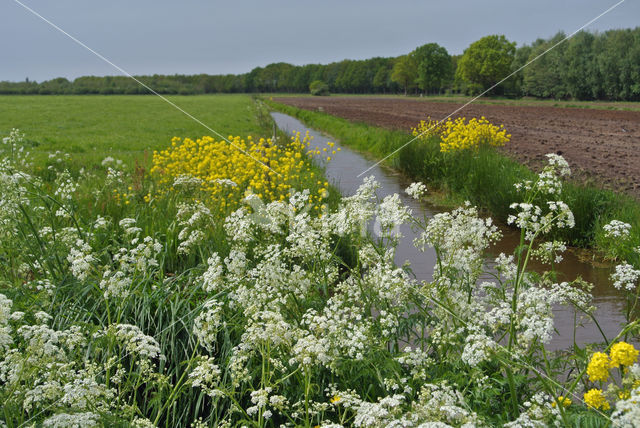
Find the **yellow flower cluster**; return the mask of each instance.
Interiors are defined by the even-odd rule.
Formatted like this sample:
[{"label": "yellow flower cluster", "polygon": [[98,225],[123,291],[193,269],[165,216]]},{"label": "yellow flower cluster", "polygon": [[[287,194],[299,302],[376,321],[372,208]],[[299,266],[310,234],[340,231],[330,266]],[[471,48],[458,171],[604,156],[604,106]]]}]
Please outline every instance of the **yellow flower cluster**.
[{"label": "yellow flower cluster", "polygon": [[[567,397],[559,396],[557,401],[564,407],[568,407],[572,404],[572,400],[571,399]],[[555,408],[556,406],[556,401],[554,401],[550,404]]]},{"label": "yellow flower cluster", "polygon": [[496,146],[502,146],[511,139],[511,135],[506,133],[503,124],[499,127],[492,124],[483,116],[479,119],[473,118],[467,122],[465,118],[459,118],[454,121],[448,120],[444,123],[444,128],[441,135],[442,141],[440,145],[442,152],[447,152],[471,149],[477,150],[479,147],[487,145]]},{"label": "yellow flower cluster", "polygon": [[634,348],[634,346],[625,342],[618,342],[611,347],[610,353],[611,363],[611,367],[614,368],[621,366],[629,366],[635,363],[638,357],[639,351]]},{"label": "yellow flower cluster", "polygon": [[422,119],[416,128],[412,128],[412,135],[426,140],[433,136],[441,135],[442,127],[442,123],[438,121],[434,120],[429,116],[426,121]]},{"label": "yellow flower cluster", "polygon": [[[262,138],[255,140],[250,136],[245,139],[239,137],[229,136],[228,141],[215,139],[209,136],[196,139],[173,137],[170,148],[160,151],[154,151],[151,171],[157,178],[162,187],[172,187],[177,178],[186,177],[195,180],[196,185],[224,208],[235,208],[248,192],[255,194],[264,201],[282,200],[287,197],[291,188],[300,184],[301,178],[312,176],[309,163],[303,159],[311,140],[307,134],[302,141],[299,134],[285,144],[279,144],[269,139]],[[327,195],[325,191],[312,197],[312,203],[319,202]],[[313,151],[308,152],[313,155]]]},{"label": "yellow flower cluster", "polygon": [[440,147],[442,152],[450,152],[466,150],[477,150],[482,146],[503,146],[510,140],[511,135],[507,133],[503,125],[498,126],[491,124],[484,116],[479,119],[473,118],[468,121],[464,117],[451,120],[449,117],[445,122],[439,123],[428,118],[428,121],[421,121],[417,128],[412,128],[413,135],[426,140],[435,135],[439,135],[441,140]]},{"label": "yellow flower cluster", "polygon": [[587,369],[587,373],[591,382],[600,381],[607,381],[609,377],[609,369],[624,366],[629,366],[635,363],[640,352],[634,348],[634,346],[625,342],[618,342],[613,345],[608,356],[606,353],[598,352],[594,353],[589,362]]},{"label": "yellow flower cluster", "polygon": [[609,377],[609,373],[610,363],[608,355],[605,353],[600,352],[596,352],[592,357],[587,367],[587,374],[589,375],[589,379],[593,382],[600,381],[607,381]]},{"label": "yellow flower cluster", "polygon": [[609,410],[610,406],[605,397],[602,390],[593,388],[588,391],[588,392],[584,394],[584,402],[589,406],[596,409]]},{"label": "yellow flower cluster", "polygon": [[[624,342],[619,342],[612,345],[609,354],[601,352],[595,352],[591,358],[587,367],[587,373],[591,382],[601,381],[604,382],[608,380],[610,375],[610,369],[620,367],[623,369],[623,375],[625,372],[625,368],[634,364],[637,360],[639,353],[631,344]],[[596,409],[609,410],[610,406],[606,399],[602,390],[593,388],[584,394],[584,401],[587,405]],[[621,390],[614,386],[613,391],[618,390],[618,398],[627,398],[630,396],[629,392],[626,388]],[[633,381],[633,389],[637,386],[639,382]],[[627,383],[623,378],[623,384]]]}]

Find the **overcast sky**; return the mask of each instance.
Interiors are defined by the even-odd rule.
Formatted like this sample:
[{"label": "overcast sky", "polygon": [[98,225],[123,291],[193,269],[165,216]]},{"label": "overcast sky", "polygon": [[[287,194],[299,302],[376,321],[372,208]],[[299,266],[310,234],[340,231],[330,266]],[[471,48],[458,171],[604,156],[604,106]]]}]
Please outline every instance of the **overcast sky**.
[{"label": "overcast sky", "polygon": [[[327,63],[340,60],[402,55],[425,43],[437,42],[453,54],[460,54],[473,41],[490,34],[502,34],[519,45],[530,43],[539,37],[548,38],[560,30],[570,33],[615,4],[618,0],[458,0],[454,1],[324,0],[219,1],[191,0],[175,1],[149,0],[19,0],[131,74],[219,74],[248,72],[254,67],[282,61],[294,64]],[[20,81],[26,78],[40,81],[62,76],[71,79],[84,75],[115,75],[119,72],[26,10],[13,0],[0,0],[0,80]],[[628,0],[587,28],[600,31],[616,28],[631,28],[640,25],[640,0]]]}]

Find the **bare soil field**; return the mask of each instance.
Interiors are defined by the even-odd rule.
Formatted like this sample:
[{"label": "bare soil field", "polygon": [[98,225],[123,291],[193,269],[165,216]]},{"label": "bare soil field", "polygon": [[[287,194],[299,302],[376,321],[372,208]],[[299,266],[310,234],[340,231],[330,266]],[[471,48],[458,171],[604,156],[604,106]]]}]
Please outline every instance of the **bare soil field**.
[{"label": "bare soil field", "polygon": [[[545,154],[553,152],[563,155],[571,165],[575,177],[640,197],[640,111],[625,111],[529,106],[471,104],[454,116],[475,117],[484,116],[494,124],[503,124],[513,138],[502,151],[535,170],[543,163]],[[309,110],[321,111],[356,122],[406,131],[428,116],[434,119],[442,119],[461,106],[462,104],[403,99],[353,97],[278,97],[274,101]]]}]

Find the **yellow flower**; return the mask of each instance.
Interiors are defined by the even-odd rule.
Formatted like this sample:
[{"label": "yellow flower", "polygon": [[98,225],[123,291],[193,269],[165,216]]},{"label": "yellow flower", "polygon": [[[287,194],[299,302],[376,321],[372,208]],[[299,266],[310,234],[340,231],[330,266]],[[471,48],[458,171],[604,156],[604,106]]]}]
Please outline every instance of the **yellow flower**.
[{"label": "yellow flower", "polygon": [[609,410],[610,406],[603,394],[602,390],[598,389],[592,389],[583,395],[584,401],[588,406],[596,409]]},{"label": "yellow flower", "polygon": [[629,366],[635,363],[638,357],[639,351],[634,348],[634,346],[625,342],[618,342],[612,346],[610,351],[611,363],[610,365],[612,368],[621,366]]},{"label": "yellow flower", "polygon": [[[151,171],[157,179],[160,189],[157,196],[172,190],[172,185],[177,177],[194,177],[191,183],[195,183],[190,190],[207,194],[213,199],[219,200],[224,197],[220,205],[233,208],[239,204],[246,189],[251,188],[268,202],[274,200],[281,200],[289,195],[291,189],[300,187],[300,178],[310,173],[310,165],[301,158],[309,145],[310,137],[306,137],[301,142],[299,134],[286,143],[277,144],[269,139],[255,139],[249,136],[245,139],[229,136],[228,141],[223,140],[217,141],[208,135],[196,140],[173,137],[170,148],[153,152],[153,164]],[[251,153],[251,158],[247,158],[247,153]]]},{"label": "yellow flower", "polygon": [[629,399],[631,395],[629,391],[620,391],[618,394],[618,398],[624,400]]},{"label": "yellow flower", "polygon": [[341,397],[338,395],[334,395],[330,400],[330,401],[332,404],[336,404],[340,402],[341,401]]},{"label": "yellow flower", "polygon": [[[568,398],[562,397],[564,396],[559,396],[557,401],[561,403],[563,407],[567,407],[571,405],[572,404],[572,400]],[[552,407],[554,407],[555,408],[557,404],[555,400],[551,403]]]},{"label": "yellow flower", "polygon": [[587,370],[587,374],[589,375],[589,379],[593,382],[598,381],[606,381],[609,376],[609,366],[610,368],[609,357],[604,353],[600,352],[596,352],[592,357],[588,365]]}]

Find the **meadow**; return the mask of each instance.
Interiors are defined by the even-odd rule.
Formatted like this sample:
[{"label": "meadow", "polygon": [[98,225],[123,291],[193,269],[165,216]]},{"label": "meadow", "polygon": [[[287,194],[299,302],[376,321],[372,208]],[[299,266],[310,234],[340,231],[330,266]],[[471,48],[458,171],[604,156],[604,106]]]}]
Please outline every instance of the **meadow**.
[{"label": "meadow", "polygon": [[[225,142],[153,97],[42,97],[0,97],[0,264],[0,420],[3,426],[85,427],[106,426],[162,427],[267,426],[341,427],[426,426],[623,426],[634,423],[640,413],[640,369],[637,350],[640,253],[634,242],[638,226],[614,219],[602,225],[601,246],[619,263],[612,277],[615,287],[625,291],[625,322],[618,335],[594,344],[576,344],[557,354],[546,349],[554,330],[552,308],[562,304],[576,309],[576,323],[594,317],[588,283],[556,283],[552,268],[566,247],[560,238],[582,220],[562,198],[570,168],[561,156],[552,155],[542,172],[518,174],[520,191],[510,194],[508,219],[521,233],[520,244],[513,254],[500,254],[491,268],[485,264],[485,250],[501,236],[495,224],[470,203],[430,218],[415,218],[395,194],[378,199],[375,178],[366,178],[354,196],[342,197],[325,180],[320,165],[336,155],[330,142],[321,148],[303,135],[270,137],[272,130],[264,104],[245,96],[176,97],[171,100],[230,138]],[[436,248],[437,264],[432,282],[420,282],[411,276],[410,267],[393,264],[398,225],[408,223],[422,232],[415,246]],[[399,134],[343,124],[339,136],[381,156],[401,140]],[[419,200],[429,195],[424,183],[415,182],[405,192]],[[527,271],[533,256],[549,265],[549,272],[541,275]],[[428,185],[446,183],[453,165],[447,163]],[[498,145],[506,137],[497,130],[490,138]],[[489,147],[478,148],[489,163]],[[336,119],[318,115],[330,127]],[[367,232],[374,221],[378,227],[375,235]]]},{"label": "meadow", "polygon": [[[152,151],[164,148],[172,136],[195,137],[211,134],[208,130],[184,115],[156,96],[80,96],[59,95],[55,96],[0,96],[0,133],[5,136],[14,128],[21,129],[27,133],[26,142],[35,158],[35,162],[41,163],[49,152],[62,151],[77,159],[78,165],[99,163],[105,156],[117,157],[125,161],[149,162]],[[244,95],[221,95],[217,96],[198,96],[166,97],[171,101],[223,135],[250,135],[259,131],[269,135],[271,131],[260,124],[251,97]]]}]

